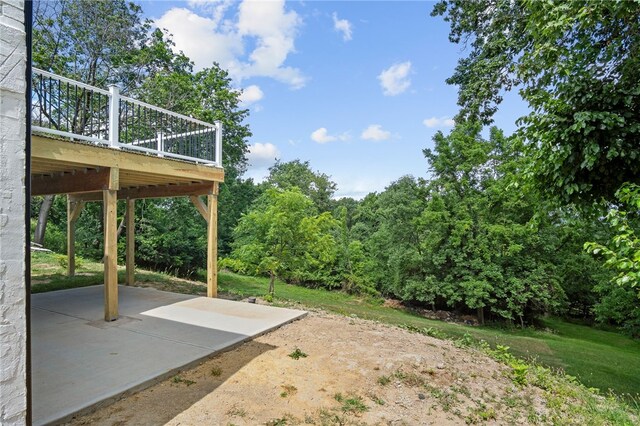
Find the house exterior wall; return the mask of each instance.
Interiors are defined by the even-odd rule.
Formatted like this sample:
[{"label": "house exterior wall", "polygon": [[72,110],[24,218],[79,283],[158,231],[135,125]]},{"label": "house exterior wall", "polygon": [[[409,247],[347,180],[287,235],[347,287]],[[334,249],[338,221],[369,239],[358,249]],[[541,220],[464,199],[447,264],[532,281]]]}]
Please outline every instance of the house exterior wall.
[{"label": "house exterior wall", "polygon": [[24,18],[24,2],[20,0],[0,0],[0,425],[24,425],[27,420],[27,335],[25,254],[26,246],[25,211],[27,207],[25,191],[26,167],[26,79],[27,51]]}]

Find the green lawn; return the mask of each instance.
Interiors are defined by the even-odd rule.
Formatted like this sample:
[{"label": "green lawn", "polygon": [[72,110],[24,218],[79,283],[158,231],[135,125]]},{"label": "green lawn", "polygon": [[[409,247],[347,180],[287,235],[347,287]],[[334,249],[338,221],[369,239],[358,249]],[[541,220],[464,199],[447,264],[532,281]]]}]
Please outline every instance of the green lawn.
[{"label": "green lawn", "polygon": [[[351,296],[340,292],[312,289],[276,282],[276,303],[299,303],[311,309],[321,309],[345,315],[351,315],[395,325],[414,327],[421,329],[428,328],[455,338],[468,334],[478,339],[482,339],[493,345],[499,344],[509,346],[514,354],[526,358],[532,358],[544,365],[559,368],[576,377],[585,385],[605,391],[612,389],[615,393],[626,396],[631,401],[638,401],[627,396],[637,397],[640,392],[640,341],[631,339],[614,332],[600,330],[552,318],[542,320],[549,331],[512,328],[473,327],[427,319],[403,310],[389,308],[369,299]],[[64,268],[59,265],[59,256],[48,253],[33,253],[32,260],[33,291],[37,292],[102,283],[101,265],[86,261],[78,271],[78,276],[68,279],[64,274]],[[264,296],[268,287],[268,279],[248,277],[222,271],[219,275],[219,290],[221,294],[248,296]],[[193,294],[203,294],[205,290],[202,284],[147,271],[138,271],[136,277],[137,285],[151,285],[157,289]]]}]

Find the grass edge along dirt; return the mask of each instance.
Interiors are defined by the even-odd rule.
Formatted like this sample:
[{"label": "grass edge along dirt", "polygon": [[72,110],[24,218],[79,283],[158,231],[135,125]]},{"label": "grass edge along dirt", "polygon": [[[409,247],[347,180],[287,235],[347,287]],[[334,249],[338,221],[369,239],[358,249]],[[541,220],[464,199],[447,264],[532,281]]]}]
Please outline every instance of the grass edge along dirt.
[{"label": "grass edge along dirt", "polygon": [[[487,327],[473,327],[427,319],[404,310],[382,306],[378,301],[334,291],[301,287],[277,282],[274,305],[300,304],[307,309],[319,309],[348,316],[363,318],[401,327],[411,331],[442,339],[452,340],[458,345],[476,349],[511,367],[514,384],[531,384],[544,390],[556,424],[583,417],[589,420],[589,424],[613,424],[632,424],[640,414],[636,381],[640,380],[640,343],[616,333],[598,330],[553,319],[544,320],[550,330],[516,329],[499,329]],[[49,253],[33,253],[33,293],[102,284],[102,264],[86,261],[76,277],[66,277],[61,256]],[[219,292],[235,298],[264,296],[269,281],[265,278],[249,277],[222,271],[219,275]],[[160,290],[198,295],[206,292],[203,284],[174,277],[161,273],[139,270],[135,273],[138,286],[150,286]],[[575,354],[586,355],[608,365],[603,375],[615,386],[598,386],[593,384],[606,383],[598,374],[593,375],[592,362],[575,363]],[[574,404],[561,403],[559,398],[570,399]]]}]

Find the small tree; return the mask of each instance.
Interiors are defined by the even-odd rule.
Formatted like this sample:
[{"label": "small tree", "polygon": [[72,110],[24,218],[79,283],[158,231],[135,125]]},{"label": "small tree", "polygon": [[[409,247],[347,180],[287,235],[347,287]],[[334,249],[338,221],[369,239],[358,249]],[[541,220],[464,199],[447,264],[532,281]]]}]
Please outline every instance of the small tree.
[{"label": "small tree", "polygon": [[296,188],[285,191],[269,188],[255,203],[253,209],[241,218],[234,232],[235,238],[231,258],[241,264],[243,269],[260,274],[268,274],[270,278],[269,293],[273,294],[276,277],[286,280],[300,282],[312,282],[326,279],[336,256],[336,244],[332,232],[338,225],[328,212],[318,215],[313,202]]}]

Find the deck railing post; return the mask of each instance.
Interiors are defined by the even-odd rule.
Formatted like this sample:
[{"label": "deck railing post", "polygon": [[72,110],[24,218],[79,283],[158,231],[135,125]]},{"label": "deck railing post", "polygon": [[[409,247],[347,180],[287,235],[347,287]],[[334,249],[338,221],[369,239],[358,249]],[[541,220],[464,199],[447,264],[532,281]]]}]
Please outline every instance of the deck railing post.
[{"label": "deck railing post", "polygon": [[219,120],[215,122],[216,129],[215,136],[216,134],[215,143],[215,162],[218,167],[222,167],[222,124]]},{"label": "deck railing post", "polygon": [[161,157],[163,157],[164,147],[164,134],[163,132],[159,132],[158,134],[157,145],[158,156]]},{"label": "deck railing post", "polygon": [[114,147],[119,147],[119,130],[120,100],[119,87],[115,85],[109,85],[109,90],[109,146]]}]

